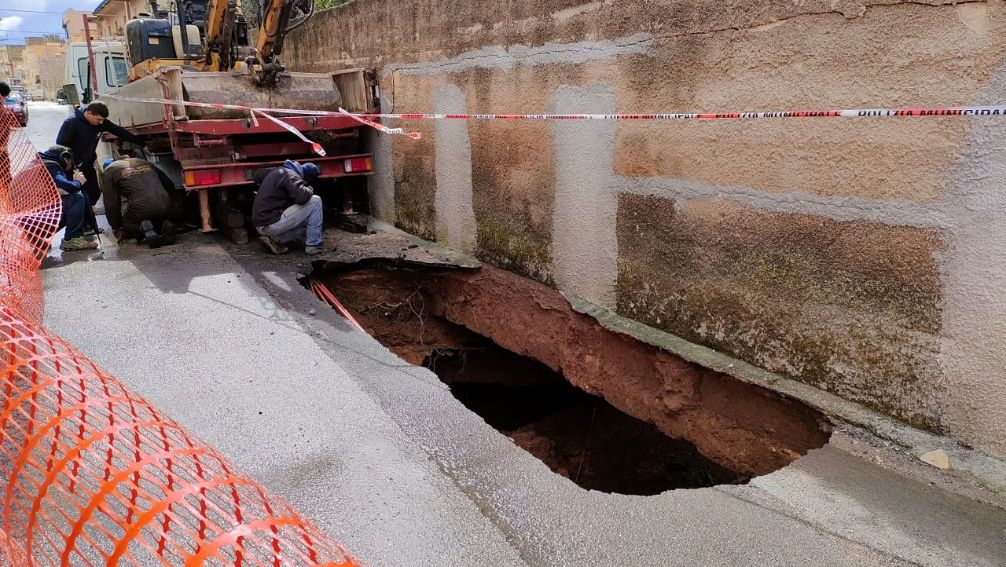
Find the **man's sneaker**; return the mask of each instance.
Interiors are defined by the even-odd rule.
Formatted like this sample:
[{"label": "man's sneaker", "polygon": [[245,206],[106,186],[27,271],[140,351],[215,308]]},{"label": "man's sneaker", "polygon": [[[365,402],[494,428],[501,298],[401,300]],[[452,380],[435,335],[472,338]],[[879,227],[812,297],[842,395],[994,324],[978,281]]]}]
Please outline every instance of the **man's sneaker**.
[{"label": "man's sneaker", "polygon": [[323,247],[320,245],[313,246],[307,245],[304,250],[307,255],[315,255],[320,254],[324,252]]},{"label": "man's sneaker", "polygon": [[105,232],[104,228],[100,228],[100,227],[96,229],[92,227],[88,227],[83,231],[84,236],[94,236],[102,234]]},{"label": "man's sneaker", "polygon": [[177,230],[174,224],[170,220],[166,220],[162,223],[161,230],[161,237],[163,245],[173,245],[176,241]]},{"label": "man's sneaker", "polygon": [[272,253],[277,255],[286,253],[289,249],[285,246],[270,236],[265,235],[261,235],[258,240],[269,249]]},{"label": "man's sneaker", "polygon": [[98,248],[97,242],[88,241],[82,235],[77,237],[63,240],[60,246],[61,250],[68,251],[92,250]]},{"label": "man's sneaker", "polygon": [[149,220],[145,220],[141,222],[140,227],[143,234],[142,242],[152,248],[157,248],[161,246],[161,236],[154,230],[153,223]]}]

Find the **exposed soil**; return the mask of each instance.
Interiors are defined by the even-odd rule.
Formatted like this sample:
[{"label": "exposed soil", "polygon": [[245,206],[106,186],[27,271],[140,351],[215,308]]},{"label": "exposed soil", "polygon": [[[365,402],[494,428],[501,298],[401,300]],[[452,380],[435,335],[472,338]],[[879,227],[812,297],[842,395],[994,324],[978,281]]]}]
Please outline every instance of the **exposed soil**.
[{"label": "exposed soil", "polygon": [[478,270],[426,270],[393,262],[368,262],[346,266],[330,265],[316,274],[372,335],[408,362],[432,368],[460,401],[556,471],[587,488],[631,494],[653,494],[670,488],[693,487],[735,482],[775,471],[828,440],[830,428],[822,415],[801,403],[691,363],[658,348],[604,328],[591,317],[575,312],[561,295],[549,287],[505,271],[485,266]]},{"label": "exposed soil", "polygon": [[464,350],[436,351],[422,362],[450,386],[453,395],[467,407],[559,474],[588,489],[626,494],[650,495],[677,488],[695,488],[719,484],[745,482],[749,478],[729,471],[704,458],[691,443],[667,437],[653,425],[632,417],[616,409],[600,397],[590,395],[572,386],[559,374],[540,363],[505,350],[487,339],[471,334],[472,340]]}]

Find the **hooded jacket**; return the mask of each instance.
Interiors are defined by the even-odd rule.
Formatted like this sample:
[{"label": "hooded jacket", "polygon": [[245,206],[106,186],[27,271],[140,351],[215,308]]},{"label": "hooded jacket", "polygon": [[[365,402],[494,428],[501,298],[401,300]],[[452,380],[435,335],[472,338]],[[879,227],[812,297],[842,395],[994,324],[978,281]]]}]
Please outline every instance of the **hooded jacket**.
[{"label": "hooded jacket", "polygon": [[152,220],[158,228],[161,222],[170,218],[172,210],[172,199],[171,192],[175,185],[162,171],[147,161],[137,158],[127,158],[114,161],[105,168],[102,175],[102,185],[106,216],[110,226],[116,230],[121,228],[131,233],[139,231],[142,220]]},{"label": "hooded jacket", "polygon": [[136,136],[107,119],[99,126],[92,125],[85,119],[83,110],[77,109],[72,116],[65,119],[58,133],[56,143],[71,149],[75,157],[77,166],[83,169],[92,168],[96,157],[96,149],[101,133],[108,132],[126,141],[139,144],[144,141],[144,137]]},{"label": "hooded jacket", "polygon": [[255,181],[260,184],[253,203],[252,222],[255,227],[265,227],[277,222],[286,208],[295,204],[302,205],[306,204],[314,194],[313,189],[303,178],[304,166],[288,160],[284,163],[282,167],[258,171],[255,175]]},{"label": "hooded jacket", "polygon": [[40,159],[54,181],[57,188],[61,195],[66,195],[80,192],[82,185],[79,181],[72,179],[72,170],[67,171],[64,164],[63,156],[69,149],[57,145],[51,147],[47,150],[38,154]]}]

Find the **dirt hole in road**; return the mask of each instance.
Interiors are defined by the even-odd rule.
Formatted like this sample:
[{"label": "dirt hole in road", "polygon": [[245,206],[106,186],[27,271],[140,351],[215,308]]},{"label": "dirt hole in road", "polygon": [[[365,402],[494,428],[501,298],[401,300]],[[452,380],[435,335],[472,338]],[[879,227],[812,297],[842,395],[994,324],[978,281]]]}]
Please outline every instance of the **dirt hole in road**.
[{"label": "dirt hole in road", "polygon": [[366,261],[350,265],[327,264],[311,276],[332,292],[371,335],[408,362],[430,368],[461,403],[556,472],[589,490],[646,496],[672,489],[743,483],[755,476],[775,471],[829,440],[829,427],[826,419],[810,407],[765,389],[685,361],[668,352],[605,328],[591,317],[576,312],[556,290],[511,273],[487,267],[472,271],[432,269],[389,261]]},{"label": "dirt hole in road", "polygon": [[435,351],[423,361],[423,365],[436,373],[460,402],[559,474],[588,489],[625,494],[650,495],[677,488],[691,488],[746,481],[747,477],[725,469],[703,457],[692,444],[665,436],[656,426],[621,412],[603,399],[573,387],[558,373],[536,361],[510,352],[483,337],[473,334],[465,344]]}]

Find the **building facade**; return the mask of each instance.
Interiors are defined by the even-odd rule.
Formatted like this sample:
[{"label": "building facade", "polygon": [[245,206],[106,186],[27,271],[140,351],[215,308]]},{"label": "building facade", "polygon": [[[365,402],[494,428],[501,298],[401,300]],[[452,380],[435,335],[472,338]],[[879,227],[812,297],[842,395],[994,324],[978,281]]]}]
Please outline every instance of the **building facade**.
[{"label": "building facade", "polygon": [[0,45],[0,79],[12,85],[17,85],[26,84],[27,75],[24,69],[23,60],[24,46],[16,45]]},{"label": "building facade", "polygon": [[59,86],[53,86],[55,72],[61,76],[63,71],[63,59],[65,51],[65,43],[58,35],[49,35],[41,37],[30,37],[26,38],[23,50],[23,59],[21,67],[24,74],[24,85],[33,97],[41,99],[54,99]]},{"label": "building facade", "polygon": [[103,0],[93,11],[98,37],[114,37],[123,35],[124,25],[131,19],[142,13],[151,13],[149,0]]},{"label": "building facade", "polygon": [[[72,10],[66,10],[63,15],[63,28],[68,42],[81,42],[86,41],[86,37],[84,27],[83,18],[92,15],[90,11]],[[96,38],[96,34],[92,32],[92,39]]]}]

